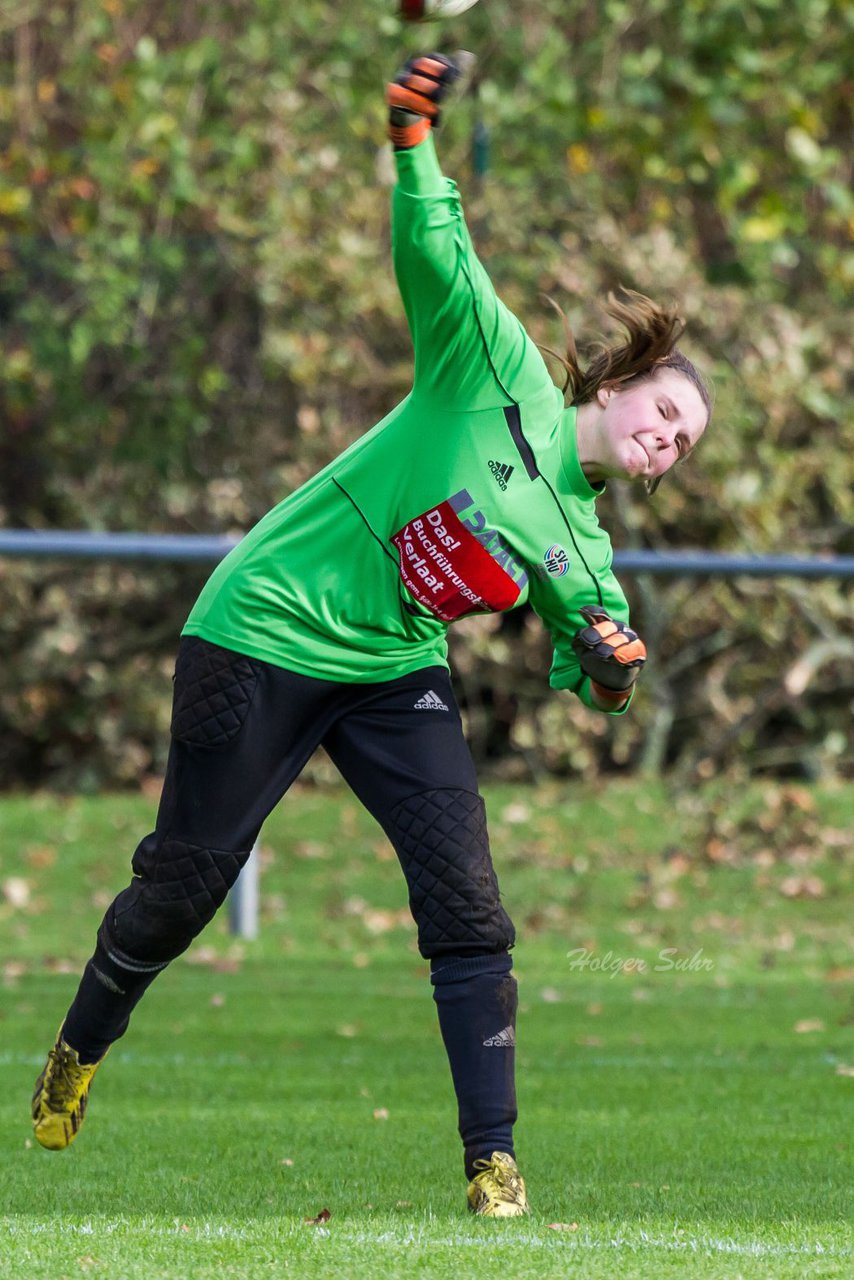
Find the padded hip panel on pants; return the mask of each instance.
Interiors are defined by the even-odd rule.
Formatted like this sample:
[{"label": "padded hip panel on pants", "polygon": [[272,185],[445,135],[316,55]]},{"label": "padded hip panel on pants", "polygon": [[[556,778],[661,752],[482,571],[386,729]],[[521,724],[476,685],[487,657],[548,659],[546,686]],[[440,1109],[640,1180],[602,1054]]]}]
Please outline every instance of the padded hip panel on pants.
[{"label": "padded hip panel on pants", "polygon": [[181,642],[176,667],[171,731],[174,738],[192,745],[207,747],[219,747],[231,740],[243,725],[254,695],[259,672],[253,659],[209,643],[198,637],[184,637]]},{"label": "padded hip panel on pants", "polygon": [[140,960],[170,959],[181,953],[214,916],[249,856],[250,851],[233,852],[213,850],[172,838],[159,842],[153,834],[141,842],[132,861],[135,878],[114,902],[109,921],[118,944],[125,953]]},{"label": "padded hip panel on pants", "polygon": [[426,959],[446,954],[466,955],[507,950],[516,941],[513,925],[502,906],[489,849],[485,810],[481,797],[470,791],[443,787],[413,795],[392,808],[386,827],[397,851],[409,888],[410,908],[418,926],[419,951]]}]

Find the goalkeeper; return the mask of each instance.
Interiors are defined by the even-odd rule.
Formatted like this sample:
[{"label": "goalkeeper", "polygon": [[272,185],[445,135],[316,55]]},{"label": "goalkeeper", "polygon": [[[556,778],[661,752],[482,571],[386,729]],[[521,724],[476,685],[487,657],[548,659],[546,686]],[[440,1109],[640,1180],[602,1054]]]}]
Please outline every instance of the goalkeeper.
[{"label": "goalkeeper", "polygon": [[551,633],[555,650],[549,683],[608,715],[624,715],[645,659],[645,645],[629,627],[626,600],[611,571],[612,549],[596,518],[595,501],[608,478],[639,479],[652,490],[666,471],[695,446],[711,416],[708,392],[693,365],[675,348],[682,326],[677,316],[635,293],[609,302],[628,336],[581,369],[571,337],[566,362],[571,405],[553,384],[537,347],[497,297],[467,233],[456,185],[441,174],[433,141],[443,95],[458,73],[452,60],[435,53],[410,60],[387,90],[397,175],[393,199],[393,262],[416,352],[412,391],[386,418],[262,519],[213,572],[184,627],[176,665],[171,747],[155,831],[143,838],[132,857],[133,879],[107,910],[77,993],[35,1088],[32,1113],[38,1142],[54,1150],[70,1145],[83,1122],[92,1077],[150,983],[209,922],[234,882],[265,820],[320,744],[387,834],[402,864],[456,1092],[470,1209],[485,1216],[515,1216],[528,1210],[514,1149],[516,981],[512,975],[513,926],[502,904],[490,856],[485,814],[445,660],[447,626],[462,616],[531,604]]}]

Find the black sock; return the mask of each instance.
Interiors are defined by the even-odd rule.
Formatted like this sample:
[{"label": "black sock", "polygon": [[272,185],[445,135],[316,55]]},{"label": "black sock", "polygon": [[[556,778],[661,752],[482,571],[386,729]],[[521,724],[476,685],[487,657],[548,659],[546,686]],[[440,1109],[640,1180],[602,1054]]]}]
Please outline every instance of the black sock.
[{"label": "black sock", "polygon": [[515,1029],[518,987],[511,973],[512,961],[508,952],[468,957],[448,956],[431,961],[431,976],[443,1040],[448,1054],[459,1110],[459,1130],[464,1146],[466,1176],[475,1176],[474,1161],[500,1150],[514,1156],[512,1133],[517,1114],[515,1086]]},{"label": "black sock", "polygon": [[62,1037],[77,1053],[82,1064],[96,1062],[102,1057],[111,1044],[126,1032],[132,1011],[152,981],[168,962],[141,964],[115,952],[99,935],[95,952],[87,964],[76,995],[63,1024]]}]

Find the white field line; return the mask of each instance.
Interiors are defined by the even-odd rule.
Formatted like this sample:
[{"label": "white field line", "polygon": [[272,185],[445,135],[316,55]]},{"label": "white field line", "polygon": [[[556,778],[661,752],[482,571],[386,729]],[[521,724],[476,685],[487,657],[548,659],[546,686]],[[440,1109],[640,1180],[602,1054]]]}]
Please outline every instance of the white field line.
[{"label": "white field line", "polygon": [[[612,1067],[667,1071],[718,1070],[764,1073],[768,1070],[765,1062],[751,1063],[736,1055],[729,1056],[697,1054],[678,1058],[670,1055],[599,1054],[583,1056],[579,1054],[574,1066],[575,1070],[586,1071]],[[264,1055],[187,1053],[176,1052],[151,1055],[138,1053],[132,1050],[121,1050],[121,1062],[136,1067],[177,1067],[192,1066],[195,1073],[203,1065],[213,1068],[231,1067],[257,1070],[260,1065],[280,1061],[274,1053]],[[811,1075],[818,1071],[826,1071],[835,1066],[837,1059],[822,1051],[807,1063],[790,1063],[785,1073],[789,1077]],[[6,1052],[0,1054],[0,1067],[34,1067],[38,1070],[44,1065],[45,1052],[28,1054]]]},{"label": "white field line", "polygon": [[517,1234],[493,1240],[468,1236],[439,1238],[422,1233],[399,1239],[389,1232],[375,1235],[363,1232],[346,1232],[347,1241],[354,1243],[445,1245],[453,1248],[462,1245],[486,1248],[516,1246],[543,1248],[612,1249],[637,1253],[655,1249],[696,1253],[710,1252],[754,1256],[806,1256],[839,1257],[854,1256],[854,1249],[825,1245],[820,1242],[787,1245],[757,1241],[739,1241],[709,1237],[688,1237],[678,1241],[653,1237],[644,1232],[631,1239],[619,1236],[606,1240],[597,1240],[587,1236],[568,1235],[564,1232],[556,1233],[554,1238]]},{"label": "white field line", "polygon": [[[237,1067],[256,1068],[260,1059],[248,1057],[240,1054],[167,1053],[156,1055],[143,1055],[130,1050],[121,1050],[121,1062],[148,1068],[160,1066],[179,1067],[191,1064],[196,1070],[200,1063],[213,1067]],[[47,1050],[43,1052],[29,1054],[5,1052],[0,1054],[0,1067],[9,1066],[24,1066],[40,1068],[44,1063]],[[265,1058],[266,1062],[275,1060],[274,1055],[270,1054]]]},{"label": "white field line", "polygon": [[[690,1236],[677,1240],[653,1236],[641,1230],[635,1238],[618,1235],[608,1239],[595,1239],[588,1235],[557,1233],[552,1237],[530,1233],[496,1234],[495,1239],[464,1234],[437,1236],[424,1227],[409,1230],[373,1232],[342,1227],[318,1227],[311,1231],[311,1238],[336,1240],[356,1245],[408,1247],[421,1244],[426,1247],[523,1248],[593,1250],[611,1250],[639,1253],[656,1250],[697,1254],[708,1253],[756,1257],[818,1257],[837,1258],[854,1256],[854,1248],[824,1244],[817,1241],[790,1244],[705,1236]],[[171,1227],[161,1222],[106,1221],[102,1223],[23,1222],[7,1220],[2,1225],[2,1233],[12,1236],[27,1237],[46,1233],[91,1236],[119,1234],[123,1236],[180,1236],[187,1240],[222,1239],[248,1241],[270,1239],[270,1223],[242,1227],[206,1222],[175,1223]],[[274,1227],[272,1236],[286,1237],[303,1233],[307,1228],[295,1223],[290,1230]]]}]

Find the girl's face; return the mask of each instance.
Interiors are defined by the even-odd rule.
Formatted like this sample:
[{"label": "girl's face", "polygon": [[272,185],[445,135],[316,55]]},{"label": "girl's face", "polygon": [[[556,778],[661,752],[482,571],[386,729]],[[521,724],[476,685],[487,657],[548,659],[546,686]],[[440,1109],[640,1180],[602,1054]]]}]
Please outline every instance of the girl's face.
[{"label": "girl's face", "polygon": [[662,475],[694,448],[706,428],[707,412],[699,391],[688,378],[676,370],[662,368],[651,378],[624,388],[601,388],[597,395],[598,404],[604,410],[598,422],[598,461],[604,477],[652,480]]}]

